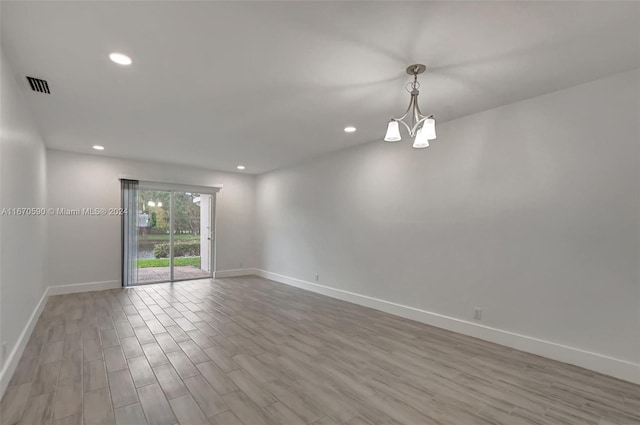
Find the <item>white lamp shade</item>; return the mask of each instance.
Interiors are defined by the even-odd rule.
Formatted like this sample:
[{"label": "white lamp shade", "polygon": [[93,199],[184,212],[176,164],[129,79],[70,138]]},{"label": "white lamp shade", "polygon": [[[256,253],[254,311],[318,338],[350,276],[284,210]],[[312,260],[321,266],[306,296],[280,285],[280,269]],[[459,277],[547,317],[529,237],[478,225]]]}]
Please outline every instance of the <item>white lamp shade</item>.
[{"label": "white lamp shade", "polygon": [[387,142],[396,142],[401,140],[400,132],[399,129],[399,125],[397,121],[391,120],[388,125],[387,131],[384,140]]},{"label": "white lamp shade", "polygon": [[417,131],[416,136],[413,145],[414,148],[425,148],[429,146],[429,141],[427,137],[426,138],[427,133],[424,130],[424,128],[421,128]]},{"label": "white lamp shade", "polygon": [[425,120],[423,124],[422,129],[425,134],[426,138],[429,140],[436,140],[435,119],[433,118],[429,118]]}]

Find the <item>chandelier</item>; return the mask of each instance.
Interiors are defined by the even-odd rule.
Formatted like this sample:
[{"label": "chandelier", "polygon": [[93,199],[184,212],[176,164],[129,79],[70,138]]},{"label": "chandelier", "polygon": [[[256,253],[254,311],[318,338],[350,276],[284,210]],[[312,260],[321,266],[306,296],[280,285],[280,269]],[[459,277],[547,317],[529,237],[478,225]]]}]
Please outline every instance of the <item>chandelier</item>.
[{"label": "chandelier", "polygon": [[[410,65],[406,70],[407,74],[414,76],[414,81],[407,84],[406,88],[411,96],[408,108],[404,114],[398,118],[393,118],[389,121],[386,134],[384,140],[387,142],[396,142],[401,140],[399,123],[403,124],[407,130],[410,137],[415,137],[413,145],[414,148],[425,148],[429,146],[429,141],[436,139],[435,124],[435,120],[433,115],[425,115],[419,110],[418,99],[420,85],[417,80],[417,76],[426,70],[426,66],[421,64]],[[406,123],[405,118],[411,122]]]}]

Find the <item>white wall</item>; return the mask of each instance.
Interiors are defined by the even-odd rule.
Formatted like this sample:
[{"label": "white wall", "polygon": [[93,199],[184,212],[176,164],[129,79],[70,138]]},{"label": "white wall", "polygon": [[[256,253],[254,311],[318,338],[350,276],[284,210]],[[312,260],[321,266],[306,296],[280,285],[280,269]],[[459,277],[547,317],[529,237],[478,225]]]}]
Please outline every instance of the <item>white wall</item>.
[{"label": "white wall", "polygon": [[[639,155],[639,74],[636,70],[441,124],[438,128],[438,139],[426,150],[412,150],[409,139],[396,144],[376,142],[260,176],[257,185],[258,237],[261,269],[315,284],[315,274],[319,273],[319,284],[471,322],[474,306],[483,309],[482,325],[578,349],[567,356],[594,354],[605,362],[614,357],[617,371],[600,370],[619,375],[636,370],[638,375],[625,377],[640,382],[640,355],[639,196],[640,192]],[[482,336],[485,330],[466,327],[468,333]]]},{"label": "white wall", "polygon": [[[217,238],[216,243],[217,271],[239,269],[242,262],[246,268],[255,266],[254,224],[255,204],[255,177],[238,173],[224,173],[182,166],[119,159],[96,155],[85,155],[52,150],[47,150],[47,163],[48,206],[54,208],[100,208],[121,207],[119,177],[135,178],[143,180],[209,186],[221,184],[225,187],[217,194]],[[49,282],[51,286],[88,283],[121,281],[121,221],[119,216],[49,216],[48,252],[49,258]]]},{"label": "white wall", "polygon": [[[45,273],[46,220],[41,216],[18,216],[0,215],[0,341],[6,342],[0,365],[0,396],[22,351],[18,345],[19,337],[27,325],[31,316],[46,290]],[[46,169],[44,144],[34,124],[16,76],[6,61],[4,53],[0,54],[0,208],[46,207]]]}]

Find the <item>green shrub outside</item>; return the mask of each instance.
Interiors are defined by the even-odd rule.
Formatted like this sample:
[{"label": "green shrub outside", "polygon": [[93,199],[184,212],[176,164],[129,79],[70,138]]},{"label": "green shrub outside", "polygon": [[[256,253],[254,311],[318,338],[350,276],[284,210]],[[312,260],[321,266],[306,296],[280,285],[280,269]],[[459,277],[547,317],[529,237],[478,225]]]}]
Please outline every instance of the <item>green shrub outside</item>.
[{"label": "green shrub outside", "polygon": [[[200,241],[196,242],[178,242],[174,244],[174,257],[193,257],[200,256]],[[154,245],[154,254],[155,258],[168,258],[170,250],[169,243],[162,243]]]},{"label": "green shrub outside", "polygon": [[[137,267],[140,268],[165,267],[169,267],[169,258],[152,258],[148,259],[137,259]],[[174,266],[194,266],[200,269],[201,263],[201,257],[181,257],[174,259]]]}]

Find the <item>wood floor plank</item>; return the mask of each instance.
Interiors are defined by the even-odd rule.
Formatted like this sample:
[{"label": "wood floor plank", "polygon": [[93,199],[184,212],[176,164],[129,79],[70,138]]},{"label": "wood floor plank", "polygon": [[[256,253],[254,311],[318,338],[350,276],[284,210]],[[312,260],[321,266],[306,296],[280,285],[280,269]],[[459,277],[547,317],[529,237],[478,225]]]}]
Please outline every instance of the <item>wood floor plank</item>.
[{"label": "wood floor plank", "polygon": [[142,356],[128,359],[128,365],[136,387],[139,387],[151,384],[157,381],[154,373],[145,356],[143,354]]},{"label": "wood floor plank", "polygon": [[236,391],[223,396],[224,400],[232,411],[234,415],[238,417],[243,424],[260,425],[269,425],[268,420],[259,407],[252,402],[245,394],[240,391]]},{"label": "wood floor plank", "polygon": [[10,381],[9,386],[19,385],[32,382],[39,359],[39,356],[30,356],[21,358],[12,377]]},{"label": "wood floor plank", "polygon": [[211,361],[207,361],[196,365],[202,376],[205,378],[218,394],[223,395],[230,392],[235,391],[238,389],[236,385]]},{"label": "wood floor plank", "polygon": [[100,330],[101,343],[103,348],[107,348],[116,346],[120,345],[120,340],[119,340],[117,332],[115,328],[110,329],[106,329]]},{"label": "wood floor plank", "polygon": [[125,338],[131,337],[135,337],[135,333],[132,327],[128,321],[124,321],[126,322],[120,322],[116,323],[116,330],[118,334],[118,336],[121,340]]},{"label": "wood floor plank", "polygon": [[55,393],[51,392],[48,392],[29,399],[26,404],[22,418],[20,422],[21,425],[48,424],[51,420]]},{"label": "wood floor plank", "polygon": [[55,361],[49,363],[39,364],[36,369],[33,381],[31,386],[30,397],[32,397],[46,393],[55,392],[61,366],[61,361]]},{"label": "wood floor plank", "polygon": [[228,376],[241,391],[258,406],[263,408],[278,401],[263,385],[257,382],[243,370],[236,370],[228,374]]},{"label": "wood floor plank", "polygon": [[226,411],[210,418],[209,419],[211,425],[245,425],[230,411]]},{"label": "wood floor plank", "polygon": [[640,425],[640,386],[601,374],[301,290],[250,276],[226,279],[190,281],[54,296],[48,299],[0,404],[0,424],[11,425],[177,424],[272,425],[297,424],[318,425],[471,425]]},{"label": "wood floor plank", "polygon": [[158,311],[159,311],[163,312],[161,313],[156,314],[156,319],[164,326],[175,326],[176,324],[171,317],[166,314],[162,308],[158,307]]},{"label": "wood floor plank", "polygon": [[184,352],[180,351],[176,351],[167,354],[168,359],[182,379],[183,379],[200,374],[197,369],[189,359]]},{"label": "wood floor plank", "polygon": [[275,379],[275,376],[260,362],[253,356],[245,354],[239,354],[233,357],[234,361],[239,364],[241,368],[253,378],[259,382],[266,383],[270,381]]},{"label": "wood floor plank", "polygon": [[269,383],[266,388],[278,399],[293,411],[307,423],[311,423],[321,418],[325,414],[321,410],[314,407],[310,401],[304,399],[304,394],[299,393],[292,387],[286,385],[277,380]]},{"label": "wood floor plank", "polygon": [[139,403],[129,405],[125,406],[115,409],[115,421],[116,425],[146,425],[147,422],[141,407]]},{"label": "wood floor plank", "polygon": [[[197,344],[199,348],[204,349],[213,346],[212,341],[203,333],[198,329],[196,330],[192,330],[187,332],[188,336]],[[202,324],[201,322],[197,322],[202,326],[206,325],[206,323]]]},{"label": "wood floor plank", "polygon": [[138,339],[139,343],[142,345],[150,343],[155,342],[155,340],[154,336],[151,332],[146,326],[143,320],[143,322],[142,326],[136,327],[134,325],[134,331],[135,335]]},{"label": "wood floor plank", "polygon": [[41,340],[37,339],[32,335],[27,344],[24,351],[21,359],[33,358],[34,357],[39,356],[40,353],[44,344]]},{"label": "wood floor plank", "polygon": [[139,343],[137,338],[135,336],[133,337],[122,338],[120,341],[124,354],[127,359],[144,355],[143,350]]},{"label": "wood floor plank", "polygon": [[43,364],[45,363],[61,361],[63,355],[64,341],[58,341],[45,344],[42,349],[40,357],[40,363]]},{"label": "wood floor plank", "polygon": [[169,400],[189,393],[182,380],[175,370],[172,365],[167,363],[157,366],[153,370],[160,385],[166,396]]},{"label": "wood floor plank", "polygon": [[127,363],[123,352],[121,346],[114,346],[116,347],[104,348],[104,358],[107,372],[111,372],[127,368]]},{"label": "wood floor plank", "polygon": [[191,425],[210,425],[210,424],[205,415],[200,408],[191,395],[187,394],[173,399],[169,401],[172,408],[180,424]]},{"label": "wood floor plank", "polygon": [[146,344],[141,347],[151,367],[155,367],[169,362],[161,347],[155,342],[154,343]]},{"label": "wood floor plank", "polygon": [[103,359],[99,359],[84,363],[84,392],[98,389],[107,386],[107,378],[105,366]]},{"label": "wood floor plank", "polygon": [[138,402],[137,394],[129,369],[122,369],[108,374],[108,378],[110,390],[112,397],[112,403],[114,408],[117,408]]},{"label": "wood floor plank", "polygon": [[159,384],[155,383],[144,387],[138,388],[138,394],[143,411],[149,425],[171,425],[176,424],[177,420]]},{"label": "wood floor plank", "polygon": [[96,390],[85,392],[84,397],[84,421],[85,425],[109,425],[114,424],[113,408],[111,402],[111,395],[108,387],[104,387]]},{"label": "wood floor plank", "polygon": [[341,425],[340,423],[329,416],[324,416],[324,417],[317,420],[309,424],[314,425]]},{"label": "wood floor plank", "polygon": [[205,354],[195,342],[191,340],[183,342],[178,344],[180,348],[188,357],[194,365],[205,362],[210,361],[209,357]]},{"label": "wood floor plank", "polygon": [[[180,326],[169,326],[165,329],[177,343],[184,342],[190,340],[189,336],[186,333]],[[185,320],[187,319],[176,318],[178,319],[173,319],[176,320],[183,320],[189,323],[191,323]]]},{"label": "wood floor plank", "polygon": [[239,369],[240,367],[228,354],[218,347],[214,346],[203,349],[206,355],[224,372],[228,372]]},{"label": "wood floor plank", "polygon": [[306,422],[295,414],[292,410],[280,402],[276,402],[263,408],[263,410],[272,423],[280,424],[285,425],[306,425]]},{"label": "wood floor plank", "polygon": [[158,334],[166,332],[166,330],[164,326],[156,319],[153,319],[149,320],[145,320],[145,323],[153,335],[154,334]]},{"label": "wood floor plank", "polygon": [[[180,318],[175,318],[174,320],[181,330],[185,332],[192,330],[196,330],[197,328],[193,325],[194,324],[184,317]],[[189,336],[185,334],[187,338]]]},{"label": "wood floor plank", "polygon": [[215,391],[201,375],[197,375],[183,380],[189,391],[205,414],[208,417],[214,416],[228,409],[227,405],[224,401]]},{"label": "wood floor plank", "polygon": [[69,416],[59,419],[53,419],[52,424],[53,425],[83,425],[83,420],[82,413],[81,413]]},{"label": "wood floor plank", "polygon": [[84,360],[86,362],[104,358],[103,357],[102,348],[99,339],[83,339]]},{"label": "wood floor plank", "polygon": [[166,354],[173,352],[180,351],[180,347],[178,345],[169,333],[156,334],[154,342],[157,340],[157,342],[164,352]]},{"label": "wood floor plank", "polygon": [[30,391],[31,383],[27,383],[19,385],[8,388],[0,404],[0,424],[7,425],[14,425],[18,423],[22,416],[24,409]]},{"label": "wood floor plank", "polygon": [[83,386],[81,377],[77,376],[74,381],[69,383],[63,387],[59,387],[56,392],[53,414],[53,419],[56,420],[65,418],[74,415],[78,415],[82,413],[83,395]]},{"label": "wood floor plank", "polygon": [[22,357],[19,362],[10,381],[9,386],[20,385],[26,383],[32,382],[39,359],[39,356],[31,356],[27,357]]},{"label": "wood floor plank", "polygon": [[75,382],[76,378],[82,381],[83,363],[83,354],[81,348],[80,350],[67,353],[61,361],[61,367],[58,380],[58,386],[61,387],[69,384]]}]

